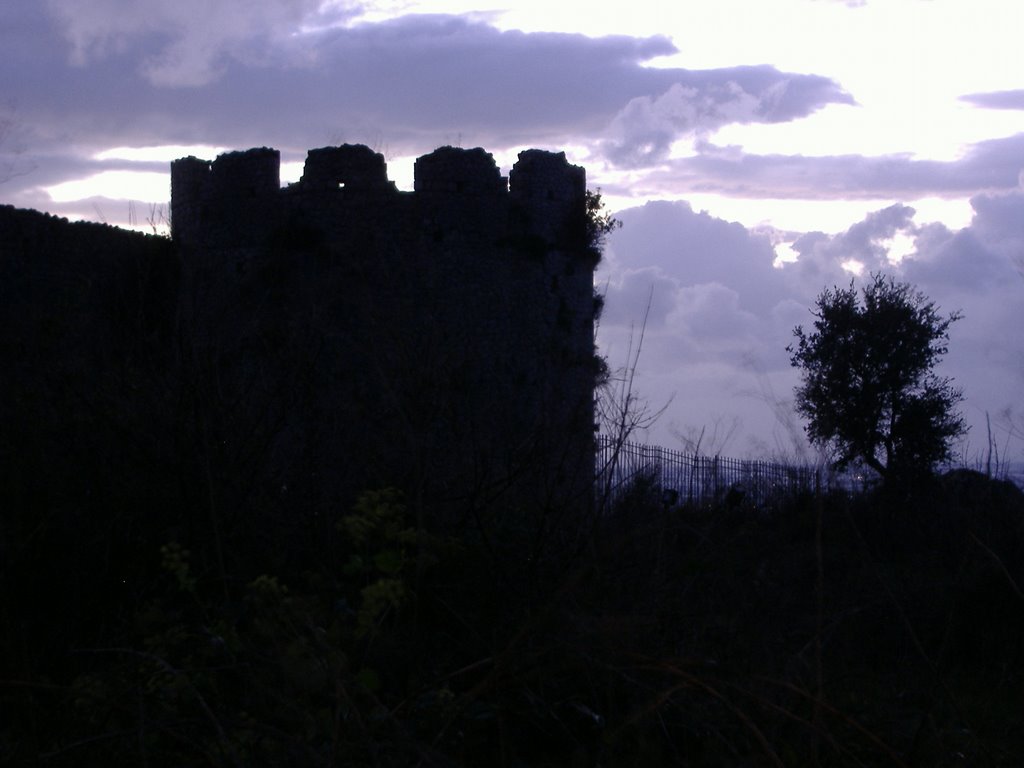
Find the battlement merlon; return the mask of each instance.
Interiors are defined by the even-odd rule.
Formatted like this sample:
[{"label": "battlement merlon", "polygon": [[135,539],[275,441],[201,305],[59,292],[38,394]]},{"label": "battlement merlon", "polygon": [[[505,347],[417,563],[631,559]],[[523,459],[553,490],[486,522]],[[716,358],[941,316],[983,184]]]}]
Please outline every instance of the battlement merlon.
[{"label": "battlement merlon", "polygon": [[584,200],[586,191],[586,177],[585,168],[569,164],[563,151],[558,153],[535,149],[530,149],[519,153],[517,162],[514,166],[510,175],[510,191],[513,197],[521,201],[538,200],[553,202],[575,202]]},{"label": "battlement merlon", "polygon": [[417,159],[414,166],[414,192],[430,195],[492,196],[508,194],[508,180],[502,177],[492,155],[481,148],[465,149],[445,146]]},{"label": "battlement merlon", "polygon": [[569,164],[563,151],[558,153],[535,149],[519,152],[517,163],[512,168],[509,178],[510,195],[513,203],[526,213],[530,232],[545,239],[549,244],[563,242],[568,235],[570,243],[582,235],[572,230],[582,227],[586,213],[586,175],[585,168]]},{"label": "battlement merlon", "polygon": [[344,144],[336,147],[327,147],[308,150],[302,177],[298,184],[304,191],[329,190],[344,188],[350,190],[380,190],[395,191],[394,183],[388,181],[387,168],[384,156],[363,145]]},{"label": "battlement merlon", "polygon": [[171,165],[171,210],[172,238],[184,242],[195,242],[208,220],[211,208],[225,208],[230,211],[251,209],[261,202],[271,199],[280,192],[280,152],[266,147],[222,154],[211,162],[191,156],[173,161]]},{"label": "battlement merlon", "polygon": [[[532,149],[521,152],[508,178],[502,176],[491,154],[481,148],[467,149],[443,147],[415,160],[414,193],[435,200],[451,198],[476,201],[507,199],[524,213],[529,231],[552,243],[560,240],[567,221],[582,216],[585,210],[586,177],[584,168],[569,164],[564,153]],[[200,242],[207,227],[220,227],[223,216],[233,217],[266,208],[271,211],[282,192],[280,184],[280,152],[267,147],[223,154],[212,162],[191,156],[171,162],[171,194],[172,238],[184,243]],[[364,145],[345,145],[309,150],[301,180],[291,188],[304,194],[330,194],[342,187],[348,192],[397,191],[388,179],[385,158]]]},{"label": "battlement merlon", "polygon": [[190,156],[171,161],[171,238],[180,242],[193,242],[198,233],[201,219],[202,202],[209,192],[210,161],[202,160],[194,156]]}]

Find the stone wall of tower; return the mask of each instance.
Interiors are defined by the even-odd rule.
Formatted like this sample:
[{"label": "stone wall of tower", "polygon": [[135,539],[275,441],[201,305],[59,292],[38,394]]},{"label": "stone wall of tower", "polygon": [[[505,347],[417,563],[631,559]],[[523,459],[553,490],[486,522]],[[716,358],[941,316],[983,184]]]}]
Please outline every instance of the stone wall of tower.
[{"label": "stone wall of tower", "polygon": [[[291,338],[292,350],[312,345],[319,350],[311,392],[278,450],[285,455],[290,444],[312,446],[304,468],[320,476],[355,454],[366,458],[366,471],[346,473],[355,486],[405,481],[398,475],[420,472],[436,487],[502,482],[528,465],[559,479],[533,483],[533,488],[558,489],[562,496],[586,496],[593,466],[593,261],[585,242],[585,173],[559,153],[523,151],[507,180],[485,150],[445,147],[416,160],[414,192],[399,192],[387,178],[384,157],[362,146],[345,145],[310,151],[301,180],[284,188],[278,186],[278,153],[264,148],[231,153],[210,161],[185,158],[172,164],[172,226],[187,271],[200,286],[205,305],[194,308],[200,337],[215,350],[270,349],[265,339]],[[278,350],[255,362],[250,353],[225,362],[222,381],[245,381],[256,368],[271,379],[289,376]],[[312,482],[293,477],[294,488]]]}]

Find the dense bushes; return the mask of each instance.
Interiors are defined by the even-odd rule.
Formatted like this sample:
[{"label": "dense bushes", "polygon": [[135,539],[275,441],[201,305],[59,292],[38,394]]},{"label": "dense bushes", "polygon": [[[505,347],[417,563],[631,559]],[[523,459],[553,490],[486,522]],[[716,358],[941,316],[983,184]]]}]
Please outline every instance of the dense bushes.
[{"label": "dense bushes", "polygon": [[415,504],[395,490],[373,491],[320,527],[333,533],[315,540],[301,557],[279,551],[295,542],[227,539],[218,557],[207,515],[186,530],[167,515],[121,509],[98,531],[74,509],[60,508],[34,528],[8,512],[12,558],[2,572],[5,600],[0,761],[8,764],[225,765],[1018,765],[1024,750],[1016,716],[1024,707],[1024,580],[1021,494],[974,476],[953,478],[912,498],[801,498],[778,510],[663,507],[655,489],[639,488],[596,527],[585,549],[557,551],[544,563],[516,561],[508,547],[493,548],[467,512],[465,530],[432,531],[418,524]]}]

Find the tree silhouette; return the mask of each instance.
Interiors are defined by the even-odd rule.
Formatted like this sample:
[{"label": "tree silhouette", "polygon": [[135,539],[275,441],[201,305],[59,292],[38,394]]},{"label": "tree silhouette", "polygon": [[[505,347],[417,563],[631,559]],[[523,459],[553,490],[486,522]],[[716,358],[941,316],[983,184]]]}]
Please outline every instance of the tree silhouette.
[{"label": "tree silhouette", "polygon": [[795,327],[796,343],[787,347],[793,367],[802,368],[802,382],[796,389],[796,410],[808,420],[806,431],[810,440],[830,450],[839,469],[859,459],[888,481],[898,477],[906,480],[931,471],[935,465],[951,457],[950,441],[965,432],[964,422],[955,409],[963,394],[949,379],[937,376],[932,368],[947,351],[948,327],[962,316],[958,311],[942,317],[932,301],[909,285],[875,274],[859,294],[855,288],[825,290],[817,299],[812,333]]},{"label": "tree silhouette", "polygon": [[587,247],[594,256],[596,261],[600,260],[607,237],[622,225],[621,220],[616,219],[606,209],[600,188],[596,191],[587,190],[585,194],[585,234]]}]

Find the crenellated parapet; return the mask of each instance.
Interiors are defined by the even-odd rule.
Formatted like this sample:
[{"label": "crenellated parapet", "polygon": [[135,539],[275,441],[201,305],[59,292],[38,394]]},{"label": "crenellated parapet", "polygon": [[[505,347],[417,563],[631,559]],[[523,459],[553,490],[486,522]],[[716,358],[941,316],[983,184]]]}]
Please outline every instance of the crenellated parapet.
[{"label": "crenellated parapet", "polygon": [[260,148],[224,154],[211,161],[189,156],[172,162],[172,238],[184,246],[252,246],[268,236],[286,218],[292,222],[306,218],[320,226],[332,220],[348,221],[354,214],[381,227],[400,221],[412,207],[421,207],[423,225],[450,232],[462,226],[475,231],[507,228],[526,230],[510,234],[533,236],[552,244],[561,242],[568,223],[583,214],[585,194],[585,169],[569,164],[564,154],[532,149],[522,152],[508,179],[502,175],[492,155],[484,150],[443,147],[415,160],[413,193],[400,193],[388,178],[385,158],[364,145],[342,145],[309,150],[300,181],[282,189],[280,182],[280,154],[276,149]]}]

